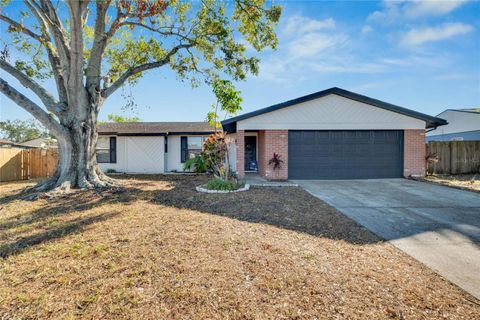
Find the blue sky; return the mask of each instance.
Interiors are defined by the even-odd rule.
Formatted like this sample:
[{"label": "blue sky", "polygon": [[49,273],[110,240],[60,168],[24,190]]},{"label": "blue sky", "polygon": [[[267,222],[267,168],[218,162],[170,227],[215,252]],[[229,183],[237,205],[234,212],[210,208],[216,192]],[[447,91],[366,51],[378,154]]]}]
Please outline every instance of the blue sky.
[{"label": "blue sky", "polygon": [[[251,111],[331,87],[336,86],[428,114],[435,115],[447,108],[461,108],[480,107],[480,2],[475,1],[286,1],[277,1],[283,8],[283,15],[278,28],[279,46],[276,51],[268,50],[260,54],[261,61],[259,77],[250,76],[246,82],[236,84],[241,89],[244,100],[242,113]],[[105,119],[107,114],[136,115],[144,121],[202,121],[215,99],[207,86],[192,89],[189,84],[179,82],[173,73],[164,68],[147,73],[134,88],[126,88],[126,93],[132,93],[138,106],[133,112],[122,110],[123,98],[120,91],[108,100],[101,111],[100,118]],[[31,118],[28,114],[0,94],[0,119]],[[2,37],[5,28],[2,24]]]}]

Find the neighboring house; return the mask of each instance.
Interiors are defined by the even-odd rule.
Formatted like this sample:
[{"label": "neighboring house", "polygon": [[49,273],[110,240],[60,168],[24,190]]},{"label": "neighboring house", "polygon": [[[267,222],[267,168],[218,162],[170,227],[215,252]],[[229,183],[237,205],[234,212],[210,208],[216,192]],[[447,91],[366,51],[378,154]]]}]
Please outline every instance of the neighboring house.
[{"label": "neighboring house", "polygon": [[204,139],[214,132],[214,128],[205,122],[132,122],[130,123],[106,123],[98,125],[97,160],[103,171],[112,170],[129,173],[158,173],[183,171],[183,165],[186,160],[193,157],[201,152]]},{"label": "neighboring house", "polygon": [[[260,175],[271,180],[300,179],[347,179],[392,178],[425,175],[425,129],[446,125],[445,120],[407,109],[338,88],[329,89],[228,119],[222,122],[223,129],[230,136],[235,138],[235,147],[230,150],[231,165],[242,178],[249,169],[257,167]],[[275,153],[279,154],[283,162],[280,170],[274,171],[268,163]]]},{"label": "neighboring house", "polygon": [[13,148],[11,147],[20,148],[25,148],[27,147],[20,145],[22,144],[16,143],[15,142],[5,139],[1,139],[0,137],[0,148]]},{"label": "neighboring house", "polygon": [[9,140],[4,139],[0,139],[0,147],[5,148],[9,148],[13,147],[16,143],[13,142]]},{"label": "neighboring house", "polygon": [[473,109],[448,109],[436,116],[447,120],[448,124],[427,132],[427,142],[430,141],[480,141],[480,111]]},{"label": "neighboring house", "polygon": [[24,142],[22,142],[21,145],[26,147],[33,148],[58,148],[58,147],[56,139],[48,138],[37,138]]}]

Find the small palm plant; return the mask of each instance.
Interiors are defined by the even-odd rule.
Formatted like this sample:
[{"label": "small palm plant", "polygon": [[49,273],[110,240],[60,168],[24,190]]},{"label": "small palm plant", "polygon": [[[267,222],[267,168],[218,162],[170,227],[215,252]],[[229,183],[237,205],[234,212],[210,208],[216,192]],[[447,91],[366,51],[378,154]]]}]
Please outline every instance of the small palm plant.
[{"label": "small palm plant", "polygon": [[268,165],[273,165],[273,169],[274,171],[278,169],[279,170],[280,170],[284,161],[282,160],[280,155],[276,153],[273,153],[273,157],[269,160]]}]

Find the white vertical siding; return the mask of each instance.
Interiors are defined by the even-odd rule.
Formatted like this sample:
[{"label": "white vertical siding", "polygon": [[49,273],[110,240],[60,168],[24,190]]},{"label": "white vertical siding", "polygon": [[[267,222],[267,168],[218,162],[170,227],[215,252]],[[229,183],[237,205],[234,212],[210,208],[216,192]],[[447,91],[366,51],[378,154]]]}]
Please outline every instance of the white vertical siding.
[{"label": "white vertical siding", "polygon": [[170,135],[172,136],[168,136],[168,145],[167,160],[167,164],[166,171],[183,171],[183,163],[181,163],[181,141],[180,136],[176,135]]},{"label": "white vertical siding", "polygon": [[239,121],[237,125],[238,130],[286,129],[295,130],[356,130],[375,129],[380,130],[425,129],[425,121],[401,114],[383,109],[336,95],[332,94],[327,96],[316,99]]},{"label": "white vertical siding", "polygon": [[118,172],[133,173],[164,173],[164,137],[158,136],[137,137],[135,136],[119,136],[117,139],[117,163],[103,163],[99,164],[101,169],[105,171],[109,169],[113,169]]}]

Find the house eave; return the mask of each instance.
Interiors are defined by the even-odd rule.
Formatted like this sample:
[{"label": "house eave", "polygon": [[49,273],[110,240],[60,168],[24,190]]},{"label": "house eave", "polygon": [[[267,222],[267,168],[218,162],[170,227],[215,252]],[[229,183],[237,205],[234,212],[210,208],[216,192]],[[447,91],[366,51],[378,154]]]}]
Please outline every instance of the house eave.
[{"label": "house eave", "polygon": [[339,88],[334,87],[329,89],[321,91],[294,99],[251,112],[228,119],[221,122],[224,131],[231,133],[236,132],[236,123],[239,121],[254,117],[260,115],[278,110],[298,104],[323,97],[333,94],[356,101],[394,112],[425,121],[427,129],[448,124],[446,120],[425,114],[388,103]]}]

